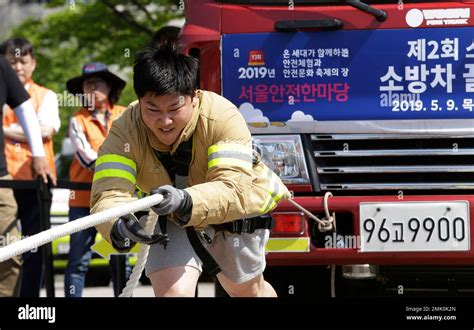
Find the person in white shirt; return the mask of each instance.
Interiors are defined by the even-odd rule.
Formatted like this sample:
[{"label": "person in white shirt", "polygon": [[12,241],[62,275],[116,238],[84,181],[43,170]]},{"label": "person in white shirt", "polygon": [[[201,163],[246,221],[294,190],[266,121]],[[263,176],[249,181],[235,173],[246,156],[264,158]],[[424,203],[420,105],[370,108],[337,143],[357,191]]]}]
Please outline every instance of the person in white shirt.
[{"label": "person in white shirt", "polygon": [[[0,47],[0,54],[4,55],[17,75],[19,79],[30,96],[40,128],[46,157],[51,175],[51,180],[55,185],[56,170],[54,160],[53,135],[59,131],[60,123],[58,108],[58,98],[54,92],[35,83],[32,78],[34,72],[36,68],[36,61],[33,46],[25,38],[7,39]],[[5,153],[8,172],[16,180],[32,180],[36,177],[30,168],[33,161],[31,150],[17,116],[11,108],[4,109],[3,124],[5,139]],[[14,190],[15,199],[18,205],[18,216],[21,221],[22,235],[32,236],[40,232],[40,208],[36,190]],[[42,267],[43,263],[41,251],[23,254],[22,279],[20,297],[39,297],[42,280]]]}]

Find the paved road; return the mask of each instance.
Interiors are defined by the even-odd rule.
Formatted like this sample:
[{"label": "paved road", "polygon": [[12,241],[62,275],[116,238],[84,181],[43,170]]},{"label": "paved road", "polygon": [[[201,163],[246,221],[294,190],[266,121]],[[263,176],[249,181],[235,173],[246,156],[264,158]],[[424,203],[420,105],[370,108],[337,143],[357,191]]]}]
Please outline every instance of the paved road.
[{"label": "paved road", "polygon": [[[113,289],[111,284],[107,287],[86,287],[83,292],[83,297],[113,297]],[[215,297],[215,288],[214,283],[202,282],[204,283],[199,283],[198,290],[198,297]],[[154,297],[153,288],[149,285],[143,285],[140,282],[134,292],[134,297]],[[56,297],[64,297],[64,276],[60,275],[55,275],[55,291]],[[41,293],[41,297],[46,297],[46,290],[42,288]]]}]

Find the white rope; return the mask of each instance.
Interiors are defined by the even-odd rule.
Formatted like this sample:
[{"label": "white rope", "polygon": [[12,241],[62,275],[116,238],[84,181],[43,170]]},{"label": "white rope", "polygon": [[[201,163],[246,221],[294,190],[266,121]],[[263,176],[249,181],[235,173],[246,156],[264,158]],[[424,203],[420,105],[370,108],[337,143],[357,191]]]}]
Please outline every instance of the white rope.
[{"label": "white rope", "polygon": [[128,214],[147,209],[161,202],[163,198],[163,196],[159,194],[153,194],[153,195],[128,203],[120,205],[110,209],[90,215],[51,229],[47,230],[17,242],[10,244],[0,249],[0,263],[13,257],[34,249],[52,241],[60,237],[66,236],[102,223],[107,222]]},{"label": "white rope", "polygon": [[336,229],[336,225],[334,217],[330,215],[328,203],[328,198],[333,196],[331,192],[326,192],[324,196],[324,202],[325,214],[326,216],[322,219],[320,219],[314,215],[309,211],[291,199],[288,199],[288,202],[308,216],[310,218],[314,220],[318,223],[318,229],[322,232],[330,231]]},{"label": "white rope", "polygon": [[[118,218],[125,215],[149,208],[161,202],[164,197],[159,194],[155,194],[150,196],[128,203],[117,206],[113,208],[72,221],[65,224],[42,232],[9,245],[0,249],[0,262],[1,262],[39,247],[52,241],[60,237],[66,236],[77,232]],[[149,245],[143,244],[138,254],[137,261],[130,277],[120,297],[131,297],[135,288],[139,281],[149,253]],[[321,220],[293,200],[287,200],[298,209],[314,220],[318,222],[318,228],[322,231],[328,231],[335,228],[335,222],[333,217],[329,215],[328,201],[328,197],[333,195],[328,191],[324,197],[324,204],[326,217]],[[146,228],[147,232],[151,233],[156,225],[156,221],[148,221]]]},{"label": "white rope", "polygon": [[[151,246],[146,244],[142,244],[138,253],[136,262],[129,279],[126,284],[126,286],[118,297],[123,298],[129,298],[133,296],[134,290],[138,284],[139,281],[147,260],[150,247]],[[153,217],[154,219],[147,222],[145,228],[148,234],[152,234],[157,223],[158,217]],[[146,217],[150,217],[149,215]]]},{"label": "white rope", "polygon": [[146,263],[148,256],[150,246],[146,244],[142,244],[138,253],[136,262],[129,279],[126,284],[126,286],[118,297],[123,298],[131,298],[135,289],[137,286]]}]

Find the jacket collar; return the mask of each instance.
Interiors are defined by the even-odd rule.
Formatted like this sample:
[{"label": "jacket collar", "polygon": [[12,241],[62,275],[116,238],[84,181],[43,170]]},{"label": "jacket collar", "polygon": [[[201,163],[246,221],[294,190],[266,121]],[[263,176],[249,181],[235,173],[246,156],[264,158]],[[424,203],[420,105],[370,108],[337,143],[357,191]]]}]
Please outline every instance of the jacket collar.
[{"label": "jacket collar", "polygon": [[137,104],[138,110],[137,108],[139,118],[141,122],[145,128],[147,135],[153,149],[160,151],[162,151],[174,153],[182,142],[189,140],[193,134],[196,128],[199,115],[201,111],[201,106],[202,92],[197,89],[196,96],[198,100],[194,106],[191,118],[173,145],[166,145],[161,142],[155,135],[145,124],[141,116],[141,112],[139,102]]}]

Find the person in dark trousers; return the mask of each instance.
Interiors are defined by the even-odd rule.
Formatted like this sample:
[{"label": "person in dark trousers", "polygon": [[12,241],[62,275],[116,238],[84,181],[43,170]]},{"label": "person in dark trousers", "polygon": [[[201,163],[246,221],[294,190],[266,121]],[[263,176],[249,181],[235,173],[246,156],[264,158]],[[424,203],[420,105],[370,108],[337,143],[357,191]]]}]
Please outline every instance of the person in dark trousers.
[{"label": "person in dark trousers", "polygon": [[[33,46],[28,40],[21,38],[15,38],[6,40],[0,47],[0,52],[9,62],[31,98],[37,120],[40,125],[43,144],[51,173],[56,176],[55,162],[52,136],[59,131],[60,125],[57,96],[54,92],[34,82],[32,78],[36,67],[36,60]],[[33,180],[33,174],[31,169],[32,155],[25,135],[18,123],[18,118],[12,108],[7,108],[3,117],[3,128],[5,136],[5,153],[8,171],[14,180]],[[21,224],[23,236],[32,236],[41,232],[40,215],[40,204],[37,189],[14,189],[14,196],[19,207],[18,214]],[[39,249],[23,254],[21,293],[20,297],[39,297],[43,279],[43,255]]]},{"label": "person in dark trousers", "polygon": [[[0,55],[0,111],[2,111],[5,103],[10,106],[18,117],[21,128],[22,127],[32,151],[32,170],[34,175],[42,177],[44,182],[48,182],[48,178],[56,185],[55,179],[51,172],[46,158],[41,136],[40,127],[36,118],[34,109],[29,96],[22,84],[6,59]],[[11,189],[0,188],[0,234],[3,239],[3,245],[18,241],[21,237],[17,215],[17,206]],[[5,297],[18,296],[20,287],[19,281],[21,264],[21,256],[17,256],[0,263],[0,297]],[[0,128],[0,180],[11,180],[11,176],[8,173],[5,158],[3,128]],[[20,207],[29,207],[26,205],[20,205]]]}]

